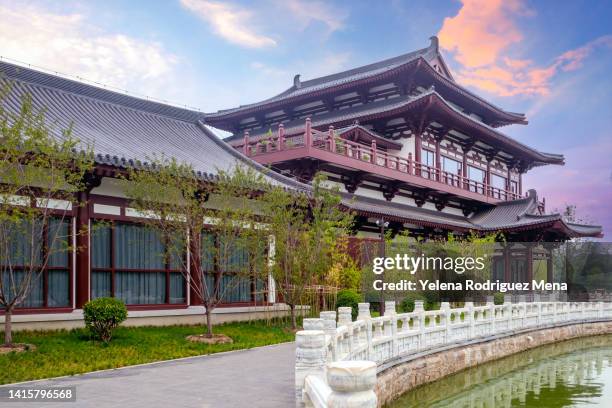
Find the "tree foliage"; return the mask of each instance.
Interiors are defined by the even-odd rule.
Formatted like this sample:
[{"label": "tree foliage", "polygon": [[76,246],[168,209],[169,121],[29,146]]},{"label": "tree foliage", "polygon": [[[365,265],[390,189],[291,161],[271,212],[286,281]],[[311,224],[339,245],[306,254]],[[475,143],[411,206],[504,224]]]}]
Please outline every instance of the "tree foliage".
[{"label": "tree foliage", "polygon": [[337,190],[324,187],[325,176],[317,175],[314,179],[312,192],[304,192],[288,191],[280,186],[272,186],[262,198],[265,221],[274,240],[274,262],[271,268],[272,274],[276,282],[276,289],[284,302],[291,308],[292,328],[296,328],[296,306],[304,304],[309,291],[315,286],[327,284],[329,273],[336,259],[339,249],[337,242],[346,235],[353,219],[352,215],[340,208],[341,198]]},{"label": "tree foliage", "polygon": [[[207,334],[212,337],[212,312],[243,279],[263,279],[266,275],[266,255],[267,234],[260,224],[256,206],[250,198],[255,191],[267,188],[263,175],[248,167],[237,166],[229,171],[219,171],[215,180],[206,180],[189,164],[163,157],[153,157],[148,165],[130,169],[126,178],[125,191],[133,207],[143,215],[143,222],[160,233],[166,241],[166,254],[160,254],[180,262],[182,272],[192,291],[205,307],[207,320]],[[185,256],[189,248],[189,256]]]},{"label": "tree foliage", "polygon": [[72,250],[69,229],[57,228],[69,215],[68,211],[84,204],[75,200],[77,194],[86,188],[86,175],[93,167],[93,155],[90,148],[81,143],[72,133],[72,127],[59,129],[47,119],[45,109],[38,109],[33,106],[31,97],[27,94],[22,97],[19,113],[8,110],[7,99],[12,89],[8,86],[0,90],[0,306],[5,310],[5,344],[10,345],[12,341],[11,316],[14,309],[24,302],[54,255],[58,253]]}]

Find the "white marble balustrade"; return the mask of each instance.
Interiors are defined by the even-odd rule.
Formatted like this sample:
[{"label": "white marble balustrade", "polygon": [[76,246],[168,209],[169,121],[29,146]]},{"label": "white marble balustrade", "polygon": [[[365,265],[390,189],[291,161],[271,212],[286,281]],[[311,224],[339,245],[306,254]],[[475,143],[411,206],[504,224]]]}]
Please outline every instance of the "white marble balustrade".
[{"label": "white marble balustrade", "polygon": [[612,302],[507,302],[502,305],[494,305],[492,299],[484,305],[478,306],[466,301],[463,308],[451,308],[449,302],[442,302],[439,310],[424,311],[423,301],[415,301],[414,312],[396,313],[395,302],[385,302],[385,315],[371,318],[369,303],[359,303],[357,320],[351,320],[351,308],[342,307],[337,311],[320,312],[320,318],[304,319],[304,330],[296,333],[296,402],[298,406],[327,407],[376,407],[376,399],[371,399],[375,382],[368,390],[366,385],[371,383],[372,365],[375,373],[386,366],[393,365],[393,361],[414,354],[438,350],[443,347],[456,346],[475,340],[483,340],[489,337],[500,337],[522,331],[568,324],[612,319]]}]

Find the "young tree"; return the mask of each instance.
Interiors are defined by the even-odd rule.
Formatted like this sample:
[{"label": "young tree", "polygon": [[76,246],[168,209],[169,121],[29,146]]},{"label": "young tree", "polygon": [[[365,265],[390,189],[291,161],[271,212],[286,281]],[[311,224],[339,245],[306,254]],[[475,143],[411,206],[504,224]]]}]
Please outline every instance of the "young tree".
[{"label": "young tree", "polygon": [[85,188],[85,174],[93,168],[93,156],[90,151],[75,153],[79,149],[86,148],[73,136],[70,128],[59,132],[47,122],[44,110],[34,110],[30,96],[23,97],[19,113],[13,114],[5,105],[6,98],[11,91],[9,87],[0,92],[0,306],[5,314],[4,335],[5,345],[12,346],[12,315],[16,307],[24,303],[35,286],[40,284],[42,274],[47,267],[52,265],[59,255],[72,249],[67,209],[80,205],[75,199],[76,195]]},{"label": "young tree", "polygon": [[149,165],[128,170],[125,191],[133,207],[144,215],[144,222],[159,233],[165,241],[165,253],[158,255],[169,257],[181,266],[181,270],[193,294],[202,301],[205,308],[207,331],[207,337],[213,338],[212,311],[239,285],[250,284],[250,279],[258,279],[265,274],[265,243],[267,235],[260,225],[252,202],[249,198],[254,191],[265,188],[266,184],[262,176],[250,168],[238,167],[229,172],[219,171],[215,181],[204,181],[191,165],[162,157],[153,159]]},{"label": "young tree", "polygon": [[313,180],[313,189],[311,194],[286,190],[281,187],[275,187],[263,196],[265,220],[269,227],[270,234],[274,237],[274,263],[272,267],[272,274],[276,282],[276,287],[284,302],[290,307],[292,328],[297,328],[296,307],[303,303],[307,290],[313,285],[325,283],[327,274],[337,258],[334,253],[338,250],[337,241],[347,234],[353,219],[352,214],[340,210],[340,196],[337,191],[323,187],[324,177],[319,175]]}]

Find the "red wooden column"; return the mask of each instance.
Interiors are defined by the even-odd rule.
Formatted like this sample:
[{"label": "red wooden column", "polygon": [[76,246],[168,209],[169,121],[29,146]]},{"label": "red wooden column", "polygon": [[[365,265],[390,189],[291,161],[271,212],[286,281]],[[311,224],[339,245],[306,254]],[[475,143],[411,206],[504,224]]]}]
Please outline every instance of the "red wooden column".
[{"label": "red wooden column", "polygon": [[511,187],[511,167],[508,163],[507,165],[507,169],[506,192],[507,190],[506,196],[506,200],[511,200],[515,198],[510,195],[512,194]]},{"label": "red wooden column", "polygon": [[77,248],[76,259],[76,308],[82,308],[84,304],[88,302],[90,298],[90,268],[89,221],[90,217],[89,204],[89,192],[83,191],[78,193],[78,206],[76,220],[76,244]]},{"label": "red wooden column", "polygon": [[336,150],[336,144],[334,138],[334,126],[332,125],[330,125],[328,131],[328,137],[330,145],[330,150],[331,152],[335,152]]},{"label": "red wooden column", "polygon": [[312,145],[312,131],[311,118],[307,116],[305,123],[304,145],[308,148]]},{"label": "red wooden column", "polygon": [[463,147],[462,164],[463,187],[463,188],[469,191],[468,172],[468,166],[467,157],[470,149],[467,147]]},{"label": "red wooden column", "polygon": [[441,181],[441,161],[440,144],[441,138],[436,137],[434,138],[435,142],[435,159],[436,175],[436,179],[437,181]]},{"label": "red wooden column", "polygon": [[377,164],[377,147],[376,142],[377,141],[373,140],[371,142],[371,161],[373,164]]},{"label": "red wooden column", "polygon": [[422,143],[421,134],[415,132],[415,152],[414,156],[415,168],[415,174],[420,176],[421,174],[421,157]]},{"label": "red wooden column", "polygon": [[279,148],[277,149],[281,151],[284,150],[285,144],[285,133],[284,124],[280,123],[278,129],[278,142]]},{"label": "red wooden column", "polygon": [[487,157],[486,159],[487,163],[486,167],[485,180],[485,195],[487,196],[491,195],[490,192],[490,179],[491,181],[490,174],[490,169],[491,159],[490,161]]},{"label": "red wooden column", "polygon": [[[201,281],[202,276],[197,271],[200,264],[201,238],[196,236],[192,233],[190,233],[190,260],[190,279],[191,281],[188,288],[190,291],[190,305],[200,305],[203,303],[199,292],[199,288],[203,288]],[[207,288],[210,290],[213,288]]]}]

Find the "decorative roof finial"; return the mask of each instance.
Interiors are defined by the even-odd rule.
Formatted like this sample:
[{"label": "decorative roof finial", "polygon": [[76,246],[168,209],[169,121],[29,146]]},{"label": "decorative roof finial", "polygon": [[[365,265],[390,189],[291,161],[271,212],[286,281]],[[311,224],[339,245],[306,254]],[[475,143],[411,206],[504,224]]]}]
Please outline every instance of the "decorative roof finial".
[{"label": "decorative roof finial", "polygon": [[437,52],[439,48],[439,40],[437,36],[432,36],[428,39],[430,39],[430,44],[429,48],[432,48]]},{"label": "decorative roof finial", "polygon": [[296,74],[293,81],[294,83],[294,87],[297,89],[301,88],[300,74]]}]

